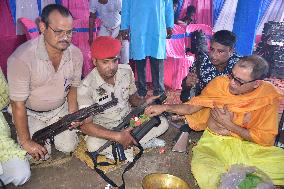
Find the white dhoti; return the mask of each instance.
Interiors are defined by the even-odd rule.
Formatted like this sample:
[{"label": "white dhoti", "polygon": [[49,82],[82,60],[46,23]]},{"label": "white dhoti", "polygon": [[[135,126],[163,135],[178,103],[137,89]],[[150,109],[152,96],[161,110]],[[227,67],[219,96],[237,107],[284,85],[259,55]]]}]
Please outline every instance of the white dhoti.
[{"label": "white dhoti", "polygon": [[[31,173],[29,163],[27,160],[27,159],[22,160],[16,157],[4,162],[0,163],[0,168],[1,166],[0,173],[0,178],[4,183],[6,185],[12,183],[16,186],[21,185],[28,181],[31,175]],[[2,175],[1,173],[2,171]]]}]

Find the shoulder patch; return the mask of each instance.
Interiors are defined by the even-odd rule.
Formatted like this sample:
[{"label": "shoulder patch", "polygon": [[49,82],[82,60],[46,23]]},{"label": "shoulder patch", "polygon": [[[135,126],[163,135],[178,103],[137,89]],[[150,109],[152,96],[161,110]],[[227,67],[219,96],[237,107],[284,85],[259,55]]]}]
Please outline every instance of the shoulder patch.
[{"label": "shoulder patch", "polygon": [[131,70],[131,68],[129,64],[119,64],[118,67],[120,69],[126,69]]}]

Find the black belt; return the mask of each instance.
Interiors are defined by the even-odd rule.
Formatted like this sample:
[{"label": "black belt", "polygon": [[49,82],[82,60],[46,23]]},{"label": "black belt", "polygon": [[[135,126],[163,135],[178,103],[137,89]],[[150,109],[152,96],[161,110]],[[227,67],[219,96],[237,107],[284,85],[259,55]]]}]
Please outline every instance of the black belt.
[{"label": "black belt", "polygon": [[37,111],[27,107],[25,108],[28,110],[39,113],[45,113],[53,111],[62,106],[65,102],[56,108],[51,110],[43,111]]},{"label": "black belt", "polygon": [[54,110],[42,111],[37,111],[26,107],[26,109],[34,112],[41,113],[49,112],[55,110],[53,109]]}]

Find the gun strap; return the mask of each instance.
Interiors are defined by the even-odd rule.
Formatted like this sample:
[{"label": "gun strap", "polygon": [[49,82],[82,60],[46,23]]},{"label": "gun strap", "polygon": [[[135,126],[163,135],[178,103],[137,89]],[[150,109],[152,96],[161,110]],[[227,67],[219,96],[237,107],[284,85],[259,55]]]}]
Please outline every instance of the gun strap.
[{"label": "gun strap", "polygon": [[6,189],[6,187],[3,181],[0,179],[1,187],[4,189]]},{"label": "gun strap", "polygon": [[122,178],[123,184],[117,188],[120,189],[125,189],[125,185],[124,174],[134,166],[138,159],[140,159],[143,154],[144,150],[140,143],[138,143],[137,148],[138,146],[139,150],[138,154],[136,154],[132,162],[130,162],[124,170],[122,174]]},{"label": "gun strap", "polygon": [[106,182],[114,187],[118,187],[118,189],[125,189],[125,185],[124,174],[134,166],[137,161],[142,155],[144,151],[144,150],[140,143],[139,142],[137,146],[139,150],[138,154],[136,154],[132,162],[129,163],[124,170],[122,174],[122,179],[123,183],[119,187],[108,177],[107,177],[103,171],[97,168],[98,165],[101,166],[117,165],[118,161],[118,158],[116,148],[115,150],[116,146],[113,142],[112,147],[112,151],[115,162],[114,164],[107,162],[97,162],[97,158],[99,154],[95,152],[86,152],[91,158],[94,164],[94,169]]}]

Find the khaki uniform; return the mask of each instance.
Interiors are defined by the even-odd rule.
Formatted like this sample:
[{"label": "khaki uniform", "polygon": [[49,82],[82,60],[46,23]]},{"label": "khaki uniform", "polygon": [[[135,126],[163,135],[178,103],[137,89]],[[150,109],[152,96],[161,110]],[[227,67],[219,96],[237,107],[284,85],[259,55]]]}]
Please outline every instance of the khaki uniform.
[{"label": "khaki uniform", "polygon": [[[78,87],[81,81],[81,77],[83,58],[81,51],[73,45],[70,45],[64,52],[58,69],[56,72],[48,56],[43,36],[42,35],[21,45],[8,59],[8,73],[9,95],[11,100],[16,101],[26,101],[29,129],[31,135],[38,130],[43,128],[56,121],[68,113],[68,107],[66,102],[66,98],[70,87]],[[66,152],[70,152],[76,147],[77,141],[75,131],[66,131],[55,137],[55,145],[58,150]]]},{"label": "khaki uniform", "polygon": [[[93,122],[102,126],[108,129],[111,129],[119,125],[127,114],[131,111],[131,107],[129,101],[130,96],[136,93],[137,89],[136,89],[134,76],[130,66],[126,64],[118,64],[118,70],[115,76],[115,85],[113,86],[105,82],[101,77],[96,68],[93,69],[82,82],[77,92],[78,96],[78,103],[80,109],[91,105],[95,103],[103,104],[111,100],[111,93],[114,93],[115,97],[118,98],[118,104],[115,106],[105,110],[104,112],[93,116]],[[149,140],[162,134],[168,129],[168,125],[163,118],[163,124],[158,127],[154,128],[140,141],[141,143],[149,141]],[[86,136],[87,149],[91,152],[95,151],[106,142],[106,140],[90,136]],[[104,153],[110,153],[111,149],[106,149]]]}]

